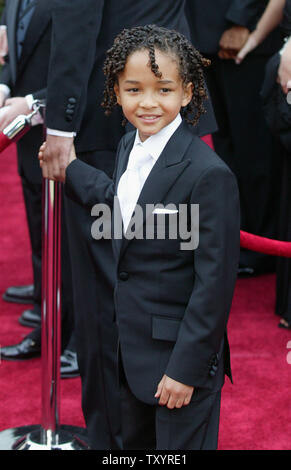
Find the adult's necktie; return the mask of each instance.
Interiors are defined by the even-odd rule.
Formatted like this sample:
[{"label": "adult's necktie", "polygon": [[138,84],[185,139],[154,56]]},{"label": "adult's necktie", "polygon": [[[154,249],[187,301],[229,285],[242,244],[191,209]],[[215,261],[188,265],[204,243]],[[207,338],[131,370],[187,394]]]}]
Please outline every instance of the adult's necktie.
[{"label": "adult's necktie", "polygon": [[17,39],[17,57],[20,58],[22,52],[23,44],[29,24],[33,14],[37,1],[35,0],[22,0],[20,4],[18,19],[18,24],[16,33]]},{"label": "adult's necktie", "polygon": [[127,168],[121,177],[118,186],[117,194],[119,201],[122,217],[124,229],[124,234],[127,229],[142,188],[147,177],[152,168],[153,160],[151,156],[144,148],[141,144],[137,144],[132,151],[131,157]]}]

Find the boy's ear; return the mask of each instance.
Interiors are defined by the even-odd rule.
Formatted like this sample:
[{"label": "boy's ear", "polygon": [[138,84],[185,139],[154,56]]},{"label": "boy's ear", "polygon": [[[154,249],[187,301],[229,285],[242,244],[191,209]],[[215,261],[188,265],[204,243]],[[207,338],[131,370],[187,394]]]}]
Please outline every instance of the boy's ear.
[{"label": "boy's ear", "polygon": [[182,101],[182,105],[183,107],[187,106],[190,102],[192,98],[193,94],[193,89],[194,87],[191,81],[184,86],[183,98]]},{"label": "boy's ear", "polygon": [[119,86],[118,83],[115,83],[114,87],[114,91],[116,96],[117,102],[120,106],[121,105],[120,94],[119,90]]}]

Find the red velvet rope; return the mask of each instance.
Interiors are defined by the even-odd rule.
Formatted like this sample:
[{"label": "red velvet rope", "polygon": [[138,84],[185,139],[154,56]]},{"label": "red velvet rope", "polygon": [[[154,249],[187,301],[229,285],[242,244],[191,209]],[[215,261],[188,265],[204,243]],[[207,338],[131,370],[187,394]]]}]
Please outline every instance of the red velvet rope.
[{"label": "red velvet rope", "polygon": [[244,231],[240,231],[240,246],[243,248],[254,251],[270,255],[291,258],[291,242],[281,241],[270,239],[249,233]]},{"label": "red velvet rope", "polygon": [[3,132],[1,133],[0,134],[0,153],[6,149],[12,142]]}]

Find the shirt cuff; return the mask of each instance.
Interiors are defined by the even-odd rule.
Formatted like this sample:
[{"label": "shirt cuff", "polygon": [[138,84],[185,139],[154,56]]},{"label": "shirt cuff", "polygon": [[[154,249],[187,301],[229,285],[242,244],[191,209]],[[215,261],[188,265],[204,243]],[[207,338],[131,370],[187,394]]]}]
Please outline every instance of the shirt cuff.
[{"label": "shirt cuff", "polygon": [[0,25],[0,30],[7,30],[7,26],[5,25]]},{"label": "shirt cuff", "polygon": [[[31,119],[31,123],[32,127],[36,126],[37,125],[43,124],[44,122],[42,115],[41,116],[40,112],[37,112]],[[29,108],[32,112],[33,106],[34,98],[32,94],[30,94],[25,96],[26,101]]]},{"label": "shirt cuff", "polygon": [[32,94],[28,94],[30,95],[26,95],[25,98],[27,102],[27,104],[30,110],[32,110],[32,106],[34,101],[34,98]]},{"label": "shirt cuff", "polygon": [[6,85],[4,84],[0,84],[0,91],[4,93],[5,97],[6,100],[9,96],[10,97],[11,92],[10,88]]},{"label": "shirt cuff", "polygon": [[52,135],[56,136],[72,138],[76,136],[76,132],[70,132],[57,130],[49,128],[47,128],[47,133],[48,135]]}]

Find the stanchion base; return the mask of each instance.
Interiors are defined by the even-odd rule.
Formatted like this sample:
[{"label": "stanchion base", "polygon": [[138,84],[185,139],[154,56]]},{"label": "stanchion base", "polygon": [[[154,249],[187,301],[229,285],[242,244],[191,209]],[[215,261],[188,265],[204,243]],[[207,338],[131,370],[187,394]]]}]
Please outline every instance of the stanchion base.
[{"label": "stanchion base", "polygon": [[61,426],[55,434],[51,436],[40,425],[32,425],[23,427],[13,428],[0,432],[0,450],[89,450],[89,447],[87,443],[87,437],[86,430],[82,428],[65,425]]}]

